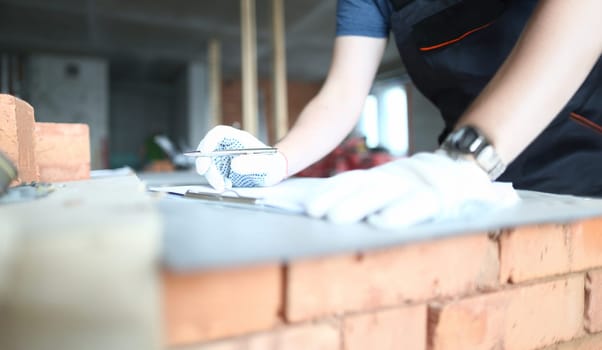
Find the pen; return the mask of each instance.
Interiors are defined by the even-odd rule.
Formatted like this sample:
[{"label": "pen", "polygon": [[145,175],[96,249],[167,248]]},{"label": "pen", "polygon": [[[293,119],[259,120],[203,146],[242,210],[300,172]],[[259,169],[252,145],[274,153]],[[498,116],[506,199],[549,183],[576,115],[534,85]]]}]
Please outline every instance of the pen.
[{"label": "pen", "polygon": [[277,152],[277,148],[265,147],[267,148],[256,148],[234,149],[218,150],[206,153],[199,151],[185,152],[184,155],[194,157],[206,157],[227,156],[238,155],[261,154],[273,154]]},{"label": "pen", "polygon": [[209,200],[212,201],[216,201],[228,203],[249,204],[258,204],[258,200],[257,198],[241,196],[237,195],[238,196],[226,196],[219,193],[215,193],[199,192],[190,190],[186,190],[188,191],[184,195],[184,197]]}]

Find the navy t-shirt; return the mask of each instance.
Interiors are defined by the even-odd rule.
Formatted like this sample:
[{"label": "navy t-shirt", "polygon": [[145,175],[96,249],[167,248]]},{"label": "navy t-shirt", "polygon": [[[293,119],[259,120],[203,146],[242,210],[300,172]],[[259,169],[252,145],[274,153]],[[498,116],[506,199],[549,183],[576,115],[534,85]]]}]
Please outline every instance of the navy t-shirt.
[{"label": "navy t-shirt", "polygon": [[348,35],[373,37],[380,38],[387,38],[390,30],[390,19],[393,9],[389,0],[337,0],[337,17],[336,36],[343,36]]}]

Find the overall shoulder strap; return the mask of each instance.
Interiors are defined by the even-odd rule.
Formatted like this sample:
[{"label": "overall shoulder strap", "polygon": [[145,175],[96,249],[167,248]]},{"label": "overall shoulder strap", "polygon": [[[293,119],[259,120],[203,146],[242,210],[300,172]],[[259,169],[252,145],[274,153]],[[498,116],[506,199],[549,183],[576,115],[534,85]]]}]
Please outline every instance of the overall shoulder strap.
[{"label": "overall shoulder strap", "polygon": [[390,0],[391,3],[395,11],[398,11],[415,0]]}]

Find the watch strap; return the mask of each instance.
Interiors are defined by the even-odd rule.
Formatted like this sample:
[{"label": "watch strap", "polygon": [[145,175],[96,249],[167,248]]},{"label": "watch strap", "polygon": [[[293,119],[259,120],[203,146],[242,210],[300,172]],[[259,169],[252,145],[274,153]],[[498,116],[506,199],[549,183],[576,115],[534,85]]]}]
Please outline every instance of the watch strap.
[{"label": "watch strap", "polygon": [[491,180],[497,179],[505,170],[506,166],[487,137],[475,127],[471,126],[463,126],[448,135],[440,148],[450,157],[454,159],[471,159],[482,169],[486,172]]}]

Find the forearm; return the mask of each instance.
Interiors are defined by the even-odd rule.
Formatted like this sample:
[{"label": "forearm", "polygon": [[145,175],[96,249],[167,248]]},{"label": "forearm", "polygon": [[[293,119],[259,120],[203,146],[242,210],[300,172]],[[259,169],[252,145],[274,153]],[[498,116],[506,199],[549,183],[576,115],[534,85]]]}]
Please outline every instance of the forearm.
[{"label": "forearm", "polygon": [[339,144],[352,129],[360,116],[363,105],[372,83],[386,44],[386,40],[374,38],[349,36],[336,38],[333,56],[333,61],[325,83],[317,96],[306,106],[289,132],[276,146],[288,159],[288,173],[291,175],[303,169],[323,157]]},{"label": "forearm", "polygon": [[514,49],[492,80],[459,121],[458,126],[469,124],[477,126],[489,137],[503,160],[508,164],[525,149],[562,109],[574,94],[585,79],[602,52],[602,23],[599,18],[602,11],[602,0],[542,0],[538,6]]},{"label": "forearm", "polygon": [[305,107],[294,125],[285,137],[275,146],[288,158],[288,173],[291,175],[300,171],[323,157],[338,145],[351,130],[357,121],[361,107],[356,103],[364,101],[354,101],[350,104],[340,103],[332,103],[339,98],[319,94]]}]

